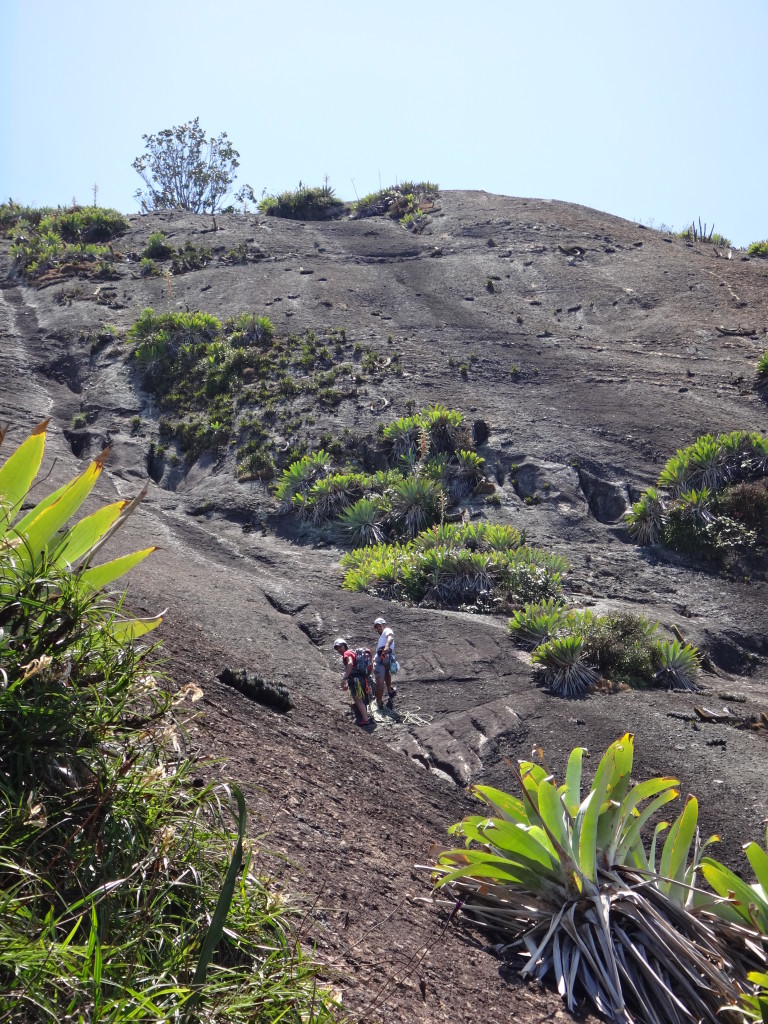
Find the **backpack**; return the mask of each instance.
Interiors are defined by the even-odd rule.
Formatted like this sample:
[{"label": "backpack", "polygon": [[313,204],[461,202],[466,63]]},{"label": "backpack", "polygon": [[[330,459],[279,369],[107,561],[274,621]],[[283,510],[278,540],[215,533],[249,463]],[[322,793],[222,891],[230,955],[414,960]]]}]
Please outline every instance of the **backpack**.
[{"label": "backpack", "polygon": [[359,648],[355,650],[356,666],[356,671],[366,676],[370,675],[372,667],[372,654],[369,648]]},{"label": "backpack", "polygon": [[374,697],[374,689],[371,676],[372,664],[372,654],[369,648],[357,648],[355,652],[356,665],[351,676],[357,677],[360,683],[360,691],[359,695],[364,702],[370,705]]}]

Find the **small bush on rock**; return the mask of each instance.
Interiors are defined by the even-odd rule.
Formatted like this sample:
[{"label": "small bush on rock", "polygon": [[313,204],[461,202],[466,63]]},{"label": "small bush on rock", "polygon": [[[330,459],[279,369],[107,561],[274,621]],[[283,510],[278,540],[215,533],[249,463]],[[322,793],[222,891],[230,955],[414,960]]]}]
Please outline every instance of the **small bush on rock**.
[{"label": "small bush on rock", "polygon": [[300,182],[296,191],[287,191],[277,195],[266,196],[259,204],[259,210],[265,215],[298,220],[322,220],[340,216],[345,208],[344,202],[335,197],[334,190],[326,185],[321,187],[307,187]]}]

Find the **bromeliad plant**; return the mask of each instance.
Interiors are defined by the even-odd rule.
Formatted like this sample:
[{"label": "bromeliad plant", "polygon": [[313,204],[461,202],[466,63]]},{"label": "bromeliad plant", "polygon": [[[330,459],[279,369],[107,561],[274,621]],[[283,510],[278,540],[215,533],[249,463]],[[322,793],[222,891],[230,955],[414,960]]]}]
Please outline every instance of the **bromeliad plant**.
[{"label": "bromeliad plant", "polygon": [[563,573],[569,568],[562,556],[524,546],[522,534],[513,527],[478,522],[464,525],[442,523],[422,532],[412,540],[395,544],[376,544],[346,553],[341,562],[344,573],[343,587],[348,590],[371,592],[383,597],[405,599],[446,606],[479,603],[480,610],[487,610],[488,602],[506,600],[520,602],[557,598],[560,593]]},{"label": "bromeliad plant", "polygon": [[661,543],[685,553],[696,553],[710,558],[723,559],[733,550],[752,550],[758,538],[745,526],[738,507],[739,485],[764,479],[768,471],[768,438],[756,432],[734,431],[728,434],[700,436],[692,445],[678,451],[666,463],[658,479],[657,487],[648,487],[626,516],[627,528],[633,539],[643,545]]},{"label": "bromeliad plant", "polygon": [[666,685],[670,688],[697,690],[696,678],[700,669],[700,655],[694,647],[678,640],[659,639],[657,635],[658,624],[643,617],[629,613],[596,614],[590,610],[567,609],[561,599],[526,604],[509,619],[510,634],[517,644],[532,650],[531,661],[542,669],[541,679],[553,693],[562,696],[580,695],[590,689],[601,675],[612,681],[643,688],[655,685]]},{"label": "bromeliad plant", "polygon": [[432,870],[438,904],[463,913],[495,934],[499,955],[518,953],[527,958],[522,975],[553,982],[572,1012],[584,997],[611,1022],[669,1024],[703,1020],[717,1024],[721,1007],[735,1003],[746,988],[748,971],[766,968],[765,937],[752,923],[734,923],[730,905],[697,890],[702,850],[697,831],[698,803],[690,796],[673,824],[656,823],[647,849],[643,831],[657,811],[679,796],[676,778],[653,778],[636,784],[631,781],[634,747],[632,734],[626,734],[608,748],[586,793],[582,786],[583,747],[571,751],[564,784],[558,785],[543,765],[524,760],[515,771],[520,798],[487,786],[473,786],[473,792],[486,806],[487,813],[469,817],[449,830],[465,846],[438,850]]}]

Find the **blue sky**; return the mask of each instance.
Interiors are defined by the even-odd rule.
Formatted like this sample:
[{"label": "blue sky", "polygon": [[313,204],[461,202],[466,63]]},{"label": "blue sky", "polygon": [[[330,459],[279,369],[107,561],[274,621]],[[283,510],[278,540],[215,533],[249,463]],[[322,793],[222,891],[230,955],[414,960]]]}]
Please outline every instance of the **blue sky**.
[{"label": "blue sky", "polygon": [[766,169],[768,165],[767,0],[646,0],[530,0],[486,0],[478,4],[415,0],[406,4],[336,0],[283,3],[187,0],[0,0],[5,59],[0,70],[0,197],[38,205],[92,201],[92,184],[99,185],[98,202],[128,212],[138,209],[132,194],[142,184],[130,164],[143,150],[142,136],[198,117],[208,135],[226,131],[242,158],[238,181],[273,193],[328,177],[340,198],[350,199],[402,179],[428,179],[449,187],[572,201],[635,220],[679,229],[699,216],[739,246],[768,236]]}]

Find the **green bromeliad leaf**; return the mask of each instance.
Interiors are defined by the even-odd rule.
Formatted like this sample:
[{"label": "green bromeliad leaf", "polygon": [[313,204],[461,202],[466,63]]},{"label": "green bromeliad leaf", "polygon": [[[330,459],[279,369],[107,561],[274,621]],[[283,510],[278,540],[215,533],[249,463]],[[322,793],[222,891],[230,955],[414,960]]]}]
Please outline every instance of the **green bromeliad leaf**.
[{"label": "green bromeliad leaf", "polygon": [[77,575],[93,589],[101,589],[128,572],[156,550],[157,546],[152,546],[84,570]]},{"label": "green bromeliad leaf", "polygon": [[17,514],[41,465],[45,445],[46,429],[49,420],[45,420],[34,428],[30,435],[8,459],[0,469],[0,507],[2,511],[0,518],[0,537],[2,537]]}]

